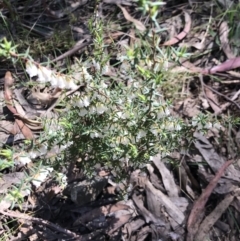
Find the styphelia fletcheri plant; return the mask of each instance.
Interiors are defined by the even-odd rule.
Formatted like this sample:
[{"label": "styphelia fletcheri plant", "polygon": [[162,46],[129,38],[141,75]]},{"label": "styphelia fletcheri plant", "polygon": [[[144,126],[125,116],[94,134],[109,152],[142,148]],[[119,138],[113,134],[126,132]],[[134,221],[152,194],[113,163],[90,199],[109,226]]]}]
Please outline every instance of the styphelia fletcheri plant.
[{"label": "styphelia fletcheri plant", "polygon": [[[105,76],[106,71],[112,67],[106,61],[98,62],[94,59],[89,59],[86,63],[81,63],[78,69],[85,73],[84,78],[85,87],[81,93],[73,95],[66,101],[67,107],[62,114],[61,125],[65,133],[64,140],[68,140],[72,143],[69,149],[69,153],[72,158],[78,157],[81,162],[85,167],[84,170],[88,175],[92,175],[96,166],[102,165],[107,169],[114,170],[119,178],[126,171],[131,167],[135,168],[142,167],[152,159],[150,158],[159,152],[164,157],[174,150],[180,150],[183,139],[187,138],[191,139],[192,133],[195,129],[191,124],[186,124],[171,111],[171,104],[165,100],[161,94],[161,85],[165,77],[161,69],[156,67],[149,59],[141,58],[137,49],[138,46],[134,46],[136,51],[127,51],[125,56],[121,56],[118,60],[120,72],[117,79]],[[202,124],[201,132],[207,130],[207,122]],[[193,120],[198,123],[201,120],[195,119]],[[134,62],[134,58],[138,60],[138,63]],[[59,134],[63,131],[60,129]],[[132,53],[130,57],[128,53]]]},{"label": "styphelia fletcheri plant", "polygon": [[[78,83],[72,77],[61,74],[35,63],[30,60],[26,62],[26,70],[30,77],[37,76],[37,80],[41,83],[45,83],[49,82],[52,87],[57,87],[63,89],[76,89],[80,84],[85,86],[82,91],[74,94],[64,101],[66,108],[62,110],[60,119],[58,121],[59,128],[51,132],[51,136],[46,137],[49,143],[63,145],[68,146],[70,155],[80,157],[86,167],[86,171],[92,174],[95,164],[99,163],[106,167],[121,173],[123,167],[136,166],[143,165],[151,159],[151,156],[159,152],[165,155],[175,148],[180,142],[183,123],[178,119],[173,117],[170,113],[170,105],[163,99],[159,90],[160,83],[158,74],[158,70],[152,70],[151,63],[147,60],[142,59],[140,64],[135,64],[133,60],[139,56],[134,56],[137,52],[127,50],[125,56],[118,57],[122,74],[125,78],[117,83],[113,80],[105,78],[104,75],[110,67],[104,60],[104,66],[95,59],[90,59],[86,62],[75,64],[74,68],[79,70],[77,75],[82,77]],[[137,71],[132,71],[133,66]],[[91,72],[92,69],[96,70]]]},{"label": "styphelia fletcheri plant", "polygon": [[[102,43],[95,42],[95,54],[86,61],[77,61],[72,68],[75,72],[71,75],[65,75],[37,63],[30,59],[26,60],[26,71],[30,77],[37,77],[37,81],[43,84],[49,84],[54,88],[75,90],[80,86],[84,87],[64,99],[64,106],[58,119],[54,121],[58,128],[51,128],[51,124],[46,122],[45,129],[45,135],[41,149],[40,154],[46,154],[48,150],[58,145],[60,150],[68,149],[68,156],[81,160],[87,173],[92,175],[96,164],[100,164],[106,168],[113,169],[120,175],[131,166],[136,167],[143,166],[151,160],[151,156],[161,152],[163,157],[173,150],[179,149],[181,141],[187,134],[190,128],[185,125],[180,119],[171,115],[171,107],[161,94],[161,85],[166,77],[165,63],[161,63],[161,53],[152,53],[158,61],[154,61],[150,58],[148,53],[143,53],[141,45],[127,46],[122,46],[122,53],[117,56],[119,75],[117,79],[105,76],[111,69],[109,62],[109,57],[104,54]],[[36,152],[32,150],[32,157],[36,156]]]},{"label": "styphelia fletcheri plant", "polygon": [[[138,70],[134,71],[125,66],[133,67],[132,58],[126,55],[124,60],[119,60],[122,68],[122,73],[126,78],[123,80],[115,81],[103,75],[109,66],[104,63],[104,66],[100,63],[93,59],[81,64],[78,68],[84,75],[83,81],[85,88],[78,94],[72,96],[66,100],[67,108],[62,113],[61,121],[59,122],[62,127],[55,135],[60,136],[64,131],[63,140],[72,141],[68,151],[73,158],[78,156],[85,167],[85,171],[89,174],[93,174],[94,166],[99,163],[107,168],[114,169],[119,175],[123,173],[123,168],[127,168],[131,166],[142,166],[150,160],[152,155],[160,152],[163,156],[167,154],[179,145],[182,135],[181,131],[185,128],[182,122],[177,118],[172,116],[170,110],[170,104],[165,101],[159,92],[160,82],[156,81],[157,74],[146,69],[146,72],[139,70],[144,67],[137,66]],[[91,72],[92,68],[96,70]]]},{"label": "styphelia fletcheri plant", "polygon": [[[93,22],[90,28],[94,41],[94,53],[87,61],[75,64],[74,71],[78,73],[78,78],[72,78],[71,76],[58,73],[35,62],[25,55],[26,71],[30,77],[37,77],[37,81],[43,84],[50,84],[53,88],[68,89],[75,89],[80,85],[85,86],[79,91],[64,100],[65,107],[62,111],[58,120],[58,128],[52,129],[50,124],[46,123],[45,128],[46,135],[43,139],[43,145],[39,150],[43,154],[53,146],[57,144],[68,148],[72,158],[78,156],[86,167],[86,171],[91,174],[96,163],[100,164],[121,173],[123,167],[143,165],[149,161],[152,155],[160,152],[163,156],[179,146],[184,126],[180,119],[172,116],[170,110],[170,103],[166,102],[161,95],[160,87],[165,75],[161,71],[161,60],[156,62],[157,58],[157,49],[158,40],[153,47],[146,41],[142,40],[140,45],[131,46],[123,46],[117,57],[118,65],[120,72],[116,78],[107,78],[104,74],[110,70],[109,57],[106,53],[107,49],[103,41],[103,23],[99,21]],[[14,56],[14,51],[9,44],[6,55]],[[33,149],[33,156],[36,154]]]},{"label": "styphelia fletcheri plant", "polygon": [[[80,84],[84,88],[64,100],[64,107],[60,115],[59,119],[51,120],[57,128],[51,128],[51,123],[45,122],[45,135],[42,135],[42,146],[27,153],[32,158],[46,154],[50,149],[63,151],[67,150],[67,159],[78,160],[85,166],[85,172],[93,176],[96,164],[100,164],[116,172],[119,178],[130,167],[142,167],[151,160],[151,156],[160,153],[164,156],[174,150],[179,149],[182,139],[188,135],[189,128],[193,131],[195,126],[198,130],[204,130],[205,122],[200,118],[196,118],[187,126],[178,118],[171,115],[171,106],[161,94],[161,85],[168,75],[167,71],[169,55],[158,47],[159,39],[151,46],[151,41],[140,41],[147,47],[145,52],[142,46],[123,46],[122,50],[117,54],[118,74],[111,78],[104,76],[112,68],[108,63],[110,57],[106,55],[106,50],[101,33],[101,22],[97,21],[99,25],[95,27],[94,46],[94,53],[87,61],[75,63],[73,76],[62,74],[33,61],[27,54],[22,55],[26,64],[26,71],[30,77],[37,77],[37,81],[42,84],[47,84],[53,87],[68,90],[76,90]],[[14,53],[16,46],[12,47],[10,43],[5,40],[4,46],[0,50],[0,55],[17,59],[21,56]],[[145,7],[149,5],[151,9],[147,8],[152,14],[151,18],[155,19],[155,6],[146,1],[142,1]],[[51,170],[45,168],[35,173],[45,177]],[[40,185],[42,180],[38,180],[34,185]],[[34,174],[32,178],[39,179]],[[152,34],[152,39],[156,36]],[[170,54],[176,56],[176,53]]]}]

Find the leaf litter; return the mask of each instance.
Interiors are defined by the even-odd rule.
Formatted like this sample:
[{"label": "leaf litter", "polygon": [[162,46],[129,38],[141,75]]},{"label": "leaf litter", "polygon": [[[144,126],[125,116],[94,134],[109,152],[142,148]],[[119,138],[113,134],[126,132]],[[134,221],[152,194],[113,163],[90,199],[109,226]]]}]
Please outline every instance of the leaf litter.
[{"label": "leaf litter", "polygon": [[[239,191],[240,173],[239,168],[235,161],[238,157],[237,153],[231,152],[228,143],[229,135],[238,131],[230,126],[228,131],[222,134],[223,142],[218,145],[217,137],[221,134],[219,128],[210,127],[205,135],[201,132],[195,132],[193,139],[188,150],[179,150],[178,155],[174,157],[163,159],[158,155],[154,156],[152,162],[148,164],[146,170],[133,170],[130,179],[122,183],[115,184],[109,180],[112,174],[107,169],[104,176],[98,175],[94,178],[84,176],[74,163],[69,166],[69,170],[63,170],[67,175],[69,180],[65,186],[61,187],[51,175],[44,174],[43,180],[31,180],[36,184],[30,195],[27,186],[24,186],[24,172],[31,169],[32,162],[18,162],[28,153],[21,153],[21,144],[18,152],[14,157],[17,164],[12,173],[8,173],[6,168],[1,174],[1,194],[14,190],[14,185],[22,185],[21,197],[22,205],[15,204],[10,208],[12,204],[10,199],[2,199],[0,209],[2,223],[0,232],[9,230],[7,223],[13,217],[16,223],[23,225],[14,234],[10,234],[6,240],[168,240],[238,240],[239,232],[235,230],[238,225],[226,218],[230,209],[234,212],[235,216],[239,218]],[[169,63],[169,69],[175,72],[187,72],[187,81],[197,86],[197,94],[188,86],[188,92],[186,98],[182,98],[179,106],[173,109],[173,113],[182,117],[184,121],[189,122],[201,113],[207,112],[213,116],[222,115],[223,119],[227,117],[227,112],[236,117],[239,113],[238,96],[240,87],[236,84],[229,88],[224,81],[232,81],[231,70],[240,68],[240,58],[232,52],[230,42],[228,38],[230,30],[226,21],[216,22],[217,29],[211,26],[216,13],[211,8],[210,4],[203,4],[208,9],[206,19],[211,15],[213,19],[205,22],[203,17],[200,22],[208,25],[208,29],[198,29],[199,19],[194,19],[194,3],[189,4],[190,1],[185,1],[185,7],[178,6],[176,1],[174,8],[168,2],[163,8],[162,16],[166,21],[173,11],[180,9],[184,17],[181,31],[174,36],[170,36],[169,40],[159,44],[159,48],[174,46],[187,47],[192,53],[191,58],[181,57],[177,63]],[[1,120],[1,136],[2,146],[13,144],[17,146],[18,141],[38,139],[44,124],[39,117],[47,113],[46,117],[50,120],[57,117],[57,108],[62,91],[58,87],[51,89],[38,87],[32,89],[21,86],[13,89],[14,78],[10,72],[6,72],[5,76],[4,91],[0,90],[4,102],[3,107],[8,107],[8,116]],[[103,1],[102,10],[107,9],[113,10],[116,4],[122,11],[122,21],[126,21],[131,26],[128,33],[114,29],[106,35],[106,43],[121,41],[125,38],[124,46],[137,41],[137,35],[132,27],[144,32],[149,28],[147,20],[138,19],[139,15],[135,14],[136,3],[130,1]],[[63,64],[65,58],[74,55],[81,55],[93,40],[82,37],[75,45],[62,54],[52,57],[52,61]],[[46,7],[46,19],[56,18],[66,26],[66,12],[61,9],[56,9],[45,1]],[[86,10],[89,3],[85,1],[81,1],[77,4],[70,0],[65,9],[72,13],[79,14]],[[32,159],[38,158],[48,153],[47,149],[39,142],[39,153],[32,153]],[[209,32],[214,31],[220,42],[217,53],[213,48],[216,44]],[[32,24],[32,30],[47,38],[49,32],[39,31]],[[113,68],[105,74],[117,76],[118,69]],[[218,89],[214,89],[214,84],[218,77],[221,81]],[[200,44],[193,44],[196,38],[204,38]],[[215,57],[222,62],[215,64],[210,61]],[[77,90],[69,91],[69,96],[73,95]],[[112,192],[108,193],[109,187],[114,187]],[[58,127],[52,124],[53,130]],[[175,165],[168,160],[174,160]],[[230,232],[226,236],[226,229]]]}]

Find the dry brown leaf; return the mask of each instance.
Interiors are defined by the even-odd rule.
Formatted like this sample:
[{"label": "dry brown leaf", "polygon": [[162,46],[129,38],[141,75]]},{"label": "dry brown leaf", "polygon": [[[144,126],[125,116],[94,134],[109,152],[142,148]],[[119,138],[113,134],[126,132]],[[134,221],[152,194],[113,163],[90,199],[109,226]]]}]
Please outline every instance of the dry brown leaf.
[{"label": "dry brown leaf", "polygon": [[10,111],[14,114],[15,118],[15,122],[16,122],[20,130],[26,139],[31,140],[35,139],[34,138],[34,136],[31,130],[25,125],[21,119],[18,119],[20,115],[14,107],[13,104],[12,89],[14,81],[14,80],[10,72],[8,70],[5,75],[4,82],[4,96],[6,104],[6,105]]},{"label": "dry brown leaf", "polygon": [[130,238],[132,234],[133,233],[141,228],[145,223],[145,221],[141,218],[136,218],[138,219],[134,220],[129,223],[128,223],[124,226],[123,233],[125,233],[128,235],[126,236]]},{"label": "dry brown leaf", "polygon": [[225,170],[233,161],[226,161],[216,174],[214,178],[211,181],[198,199],[195,203],[193,207],[189,216],[187,225],[188,235],[188,241],[193,240],[197,230],[195,228],[197,227],[194,227],[197,221],[199,221],[199,217],[201,213],[202,214],[206,203],[213,190],[216,186],[219,180],[223,174]]},{"label": "dry brown leaf", "polygon": [[14,127],[15,127],[13,123],[9,121],[3,120],[1,120],[0,123],[0,132],[3,132],[9,134],[13,134],[13,135],[17,133],[17,132]]},{"label": "dry brown leaf", "polygon": [[160,226],[165,226],[165,222],[159,218],[156,217],[155,214],[152,213],[144,207],[144,204],[142,199],[134,193],[132,196],[132,200],[133,200],[138,209],[139,214],[141,214],[144,218],[146,223],[153,223]]},{"label": "dry brown leaf", "polygon": [[119,210],[128,210],[129,208],[129,206],[123,204],[117,203],[112,205],[112,204],[93,209],[92,211],[88,212],[80,217],[74,222],[73,226],[74,226],[78,225],[82,223],[86,223],[91,221],[96,218],[102,215],[106,215],[105,216],[113,212],[115,212]]},{"label": "dry brown leaf", "polygon": [[157,155],[153,157],[153,162],[158,169],[162,177],[162,180],[165,188],[167,192],[169,197],[178,197],[178,189],[174,181],[173,175],[170,172],[166,167],[164,163],[161,161],[161,157],[160,154]]},{"label": "dry brown leaf", "polygon": [[133,216],[130,210],[120,210],[116,212],[111,217],[111,224],[107,229],[108,234],[110,235],[112,234],[118,229],[127,223]]},{"label": "dry brown leaf", "polygon": [[148,164],[146,166],[148,170],[150,176],[150,180],[154,187],[162,191],[163,192],[165,192],[165,190],[161,181],[158,175],[154,173],[154,169],[152,165]]},{"label": "dry brown leaf", "polygon": [[[194,138],[196,138],[194,142],[195,147],[197,148],[203,157],[204,159],[215,173],[218,171],[225,162],[225,159],[217,153],[214,149],[212,145],[207,139],[207,138],[200,133],[196,132],[194,134]],[[227,173],[227,177],[230,181],[231,180],[238,182],[240,181],[240,171],[236,170],[232,164],[231,166],[229,166],[226,173]]]},{"label": "dry brown leaf", "polygon": [[201,224],[195,238],[196,241],[200,241],[204,240],[205,236],[209,233],[210,229],[212,228],[215,223],[221,216],[233,201],[235,195],[238,194],[239,196],[239,193],[240,189],[238,189],[233,192],[235,193],[228,194],[216,207],[204,220]]},{"label": "dry brown leaf", "polygon": [[185,99],[182,103],[181,101],[177,107],[176,105],[176,109],[179,113],[180,111],[184,116],[191,117],[197,116],[200,112],[198,104],[198,100],[190,98]]},{"label": "dry brown leaf", "polygon": [[14,172],[16,173],[12,173],[4,174],[2,175],[0,181],[0,193],[3,193],[7,192],[7,188],[8,188],[13,184],[20,184],[24,178],[25,177],[23,172]]},{"label": "dry brown leaf", "polygon": [[[218,182],[219,185],[216,186],[214,190],[214,193],[221,194],[227,194],[235,190],[237,186],[232,183],[232,181],[224,178],[221,178]],[[205,169],[205,168],[200,167],[197,172],[200,180],[204,183],[209,183],[214,177],[214,175],[210,173],[208,173]]]},{"label": "dry brown leaf", "polygon": [[160,204],[164,207],[167,213],[180,225],[184,222],[185,215],[184,217],[184,215],[176,205],[164,194],[161,191],[154,188],[152,184],[147,180],[145,184],[145,189],[147,196],[148,207],[151,205],[155,212],[155,214],[160,207]]},{"label": "dry brown leaf", "polygon": [[221,47],[223,51],[229,60],[230,59],[235,58],[235,56],[232,52],[230,47],[228,37],[229,29],[228,25],[226,21],[223,21],[220,26],[219,29],[219,36],[221,44]]},{"label": "dry brown leaf", "polygon": [[205,87],[204,90],[208,101],[211,107],[214,111],[216,113],[220,112],[221,108],[218,102],[218,99],[217,99],[215,94],[208,88]]},{"label": "dry brown leaf", "polygon": [[201,224],[195,237],[195,240],[198,241],[202,241],[208,233],[214,224],[221,216],[231,203],[233,201],[234,197],[232,194],[228,194],[217,206],[204,220]]},{"label": "dry brown leaf", "polygon": [[126,19],[127,20],[133,23],[138,30],[142,32],[146,30],[146,27],[138,20],[133,18],[127,11],[124,7],[118,4],[116,5],[122,10],[123,14]]}]

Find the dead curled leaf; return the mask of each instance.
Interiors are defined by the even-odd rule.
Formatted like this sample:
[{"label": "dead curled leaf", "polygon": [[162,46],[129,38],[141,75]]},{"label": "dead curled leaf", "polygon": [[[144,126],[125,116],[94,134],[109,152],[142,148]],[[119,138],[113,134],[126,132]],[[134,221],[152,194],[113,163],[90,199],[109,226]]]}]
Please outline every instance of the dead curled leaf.
[{"label": "dead curled leaf", "polygon": [[240,57],[235,57],[237,58],[233,58],[226,61],[219,65],[215,66],[210,69],[203,70],[202,74],[214,74],[220,72],[225,72],[230,70],[235,69],[240,67]]},{"label": "dead curled leaf", "polygon": [[229,29],[228,25],[226,21],[223,21],[220,26],[219,29],[219,36],[221,44],[221,47],[228,59],[231,59],[235,57],[235,56],[232,52],[230,47],[228,37]]},{"label": "dead curled leaf", "polygon": [[170,46],[175,44],[182,40],[182,39],[186,37],[186,36],[189,32],[191,28],[191,18],[190,14],[186,11],[184,11],[185,22],[185,26],[182,32],[181,32],[176,36],[172,38],[166,42],[161,45],[162,46]]},{"label": "dead curled leaf", "polygon": [[36,103],[42,106],[46,106],[50,104],[53,100],[53,96],[51,94],[38,91],[33,91],[28,97],[28,101],[31,103],[35,102]]},{"label": "dead curled leaf", "polygon": [[31,140],[35,139],[34,138],[34,136],[32,132],[24,123],[20,118],[21,116],[17,111],[14,106],[13,99],[13,94],[12,89],[14,82],[14,80],[10,72],[8,70],[5,75],[4,82],[4,96],[6,104],[6,105],[11,112],[12,112],[15,117],[15,124],[16,122],[20,130],[26,139]]},{"label": "dead curled leaf", "polygon": [[221,110],[220,104],[219,104],[216,96],[210,89],[205,87],[204,90],[208,101],[210,105],[216,114],[217,113]]},{"label": "dead curled leaf", "polygon": [[138,20],[133,18],[127,11],[124,7],[118,4],[116,5],[122,10],[123,14],[126,19],[127,20],[133,23],[138,30],[142,32],[146,30],[146,27]]}]

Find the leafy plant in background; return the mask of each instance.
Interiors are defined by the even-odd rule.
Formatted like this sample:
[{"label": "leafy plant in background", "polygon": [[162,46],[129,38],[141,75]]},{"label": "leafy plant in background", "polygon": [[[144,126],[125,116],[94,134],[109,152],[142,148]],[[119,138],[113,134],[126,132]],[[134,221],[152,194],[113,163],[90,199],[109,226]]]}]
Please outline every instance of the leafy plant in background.
[{"label": "leafy plant in background", "polygon": [[165,2],[161,1],[156,1],[154,2],[146,0],[138,0],[139,9],[143,11],[144,14],[148,14],[153,22],[157,25],[155,26],[159,26],[157,22],[156,18],[158,14],[158,8],[163,5],[165,5]]},{"label": "leafy plant in background", "polygon": [[11,150],[9,149],[3,149],[1,150],[0,151],[0,171],[5,169],[6,168],[12,167],[14,165],[13,158],[13,154]]}]

